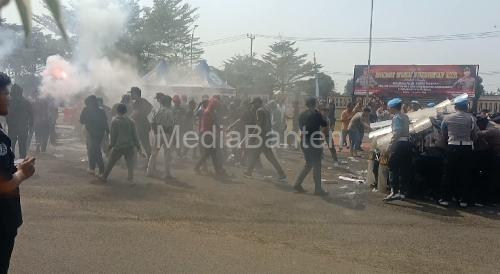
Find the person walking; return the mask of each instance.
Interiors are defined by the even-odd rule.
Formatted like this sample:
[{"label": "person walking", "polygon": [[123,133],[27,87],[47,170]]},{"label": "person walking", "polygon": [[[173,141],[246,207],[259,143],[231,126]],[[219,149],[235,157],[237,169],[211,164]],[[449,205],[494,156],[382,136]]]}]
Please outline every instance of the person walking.
[{"label": "person walking", "polygon": [[152,124],[153,131],[155,132],[155,143],[152,150],[152,153],[149,159],[147,170],[147,176],[152,177],[157,173],[156,164],[158,154],[161,148],[163,148],[164,156],[164,181],[173,180],[174,178],[171,173],[171,154],[173,147],[171,147],[174,143],[167,143],[172,139],[171,136],[173,132],[174,120],[172,109],[172,97],[160,93],[155,96],[160,105],[159,110],[153,115]]},{"label": "person walking", "polygon": [[261,154],[263,154],[267,159],[274,167],[278,174],[278,180],[282,182],[287,182],[287,177],[283,169],[276,158],[272,150],[267,141],[271,136],[272,130],[271,115],[269,111],[263,106],[263,102],[261,98],[257,97],[252,100],[251,104],[253,105],[253,111],[255,111],[257,125],[256,126],[259,130],[260,134],[257,138],[253,137],[251,142],[249,139],[249,144],[252,146],[249,164],[244,176],[248,178],[252,178],[252,174]]},{"label": "person walking", "polygon": [[128,172],[128,181],[133,184],[134,172],[134,168],[138,152],[143,155],[137,135],[135,123],[130,118],[126,116],[127,110],[126,105],[119,103],[116,108],[117,116],[113,118],[111,125],[110,136],[110,156],[101,180],[106,181],[117,161],[122,157],[124,157],[126,161]]},{"label": "person walking", "polygon": [[401,112],[402,104],[402,100],[399,98],[394,98],[388,102],[388,107],[390,112],[393,116],[392,121],[392,138],[388,150],[390,154],[389,159],[389,181],[391,188],[391,193],[383,200],[387,202],[397,200],[403,200],[408,190],[412,162],[411,157],[411,150],[409,140],[409,129],[410,121],[407,115]]},{"label": "person walking", "polygon": [[346,109],[341,113],[341,121],[342,125],[341,130],[341,136],[339,146],[339,152],[342,151],[342,147],[346,147],[347,145],[348,127],[353,115],[355,114],[353,111],[354,107],[352,102],[349,102]]},{"label": "person walking", "polygon": [[209,157],[213,160],[212,161],[216,175],[220,176],[224,176],[225,172],[220,161],[218,151],[218,126],[216,119],[216,112],[219,102],[220,101],[213,96],[209,101],[207,106],[202,115],[200,119],[200,137],[201,157],[196,164],[194,170],[197,174],[201,174],[201,167],[205,164]]},{"label": "person walking", "polygon": [[[141,145],[148,159],[151,155],[150,132],[151,129],[149,119],[148,121],[148,116],[151,112],[153,108],[152,104],[142,97],[142,92],[140,88],[136,87],[132,87],[130,91],[131,97],[133,101],[132,106],[131,118],[136,126],[136,131]],[[147,167],[147,161],[146,164]]]},{"label": "person walking", "polygon": [[[31,157],[25,158],[17,167],[14,162],[15,157],[12,146],[12,142],[0,125],[0,273],[8,273],[11,256],[13,250],[18,229],[23,223],[22,216],[19,187],[24,181],[33,176],[35,172],[35,159]],[[0,116],[6,117],[9,113],[9,87],[11,83],[11,79],[5,74],[0,72]]]},{"label": "person walking", "polygon": [[12,142],[12,147],[15,149],[17,143],[19,146],[19,156],[22,160],[27,156],[27,152],[29,148],[28,135],[33,126],[34,118],[33,114],[33,110],[31,104],[28,100],[23,97],[23,90],[20,86],[15,84],[12,87],[11,91],[10,112],[6,119],[8,127],[8,135]]},{"label": "person walking", "polygon": [[[109,133],[109,128],[105,111],[99,107],[99,103],[97,98],[94,94],[85,99],[85,106],[80,116],[80,123],[85,126],[86,132],[86,139],[87,151],[89,167],[88,171],[90,174],[94,174],[98,176],[102,176],[104,169],[104,162],[102,154],[102,143],[104,139]],[[95,173],[96,166],[98,169],[98,173]]]},{"label": "person walking", "polygon": [[321,196],[327,196],[329,193],[323,190],[321,180],[321,164],[323,148],[323,143],[324,139],[320,138],[323,132],[323,137],[328,135],[325,132],[328,126],[328,124],[321,113],[316,110],[316,98],[310,98],[306,100],[306,110],[300,114],[299,123],[301,130],[301,146],[304,156],[306,162],[295,183],[294,188],[297,192],[303,193],[306,190],[301,186],[304,180],[311,170],[313,170],[313,178],[315,186],[315,190],[314,195]]}]

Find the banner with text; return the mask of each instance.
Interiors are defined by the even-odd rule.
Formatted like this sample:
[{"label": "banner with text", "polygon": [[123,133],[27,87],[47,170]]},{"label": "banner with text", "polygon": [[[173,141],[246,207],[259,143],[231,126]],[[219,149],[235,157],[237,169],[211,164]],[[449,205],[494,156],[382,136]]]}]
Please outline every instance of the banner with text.
[{"label": "banner with text", "polygon": [[473,97],[475,93],[475,83],[478,71],[478,65],[375,65],[370,67],[369,73],[367,65],[356,65],[354,71],[354,95],[364,95],[368,94],[383,97],[450,97],[466,93]]}]

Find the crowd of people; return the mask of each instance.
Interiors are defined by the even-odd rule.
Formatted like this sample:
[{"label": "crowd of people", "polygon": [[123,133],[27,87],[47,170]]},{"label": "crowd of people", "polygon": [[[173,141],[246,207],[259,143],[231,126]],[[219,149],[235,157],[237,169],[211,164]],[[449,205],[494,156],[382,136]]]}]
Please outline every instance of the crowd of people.
[{"label": "crowd of people", "polygon": [[[335,166],[339,164],[336,147],[333,140],[336,120],[334,102],[316,98],[305,99],[304,111],[297,100],[292,103],[292,111],[287,111],[284,98],[279,97],[269,101],[259,97],[248,99],[216,95],[202,97],[200,103],[183,95],[170,96],[160,92],[154,97],[156,105],[143,98],[141,88],[133,87],[122,97],[120,102],[111,107],[106,106],[103,99],[92,94],[86,97],[77,122],[84,128],[88,159],[88,172],[106,182],[116,164],[123,158],[128,171],[128,180],[134,184],[134,172],[139,169],[148,176],[170,181],[176,181],[171,163],[174,158],[183,160],[191,157],[194,163],[193,170],[196,174],[209,175],[207,160],[211,159],[216,178],[232,177],[225,169],[228,162],[244,167],[243,177],[253,178],[254,170],[263,167],[259,156],[263,155],[274,168],[279,182],[288,183],[288,178],[277,157],[286,148],[301,149],[306,164],[297,177],[293,187],[299,194],[306,191],[302,186],[304,179],[312,170],[315,196],[328,196],[322,185],[321,172],[324,148],[328,148]],[[468,112],[468,100],[462,98],[454,102],[456,112],[443,116],[425,151],[417,150],[410,131],[410,120],[406,114],[423,108],[415,100],[405,105],[399,97],[385,102],[377,98],[370,98],[367,104],[360,101],[349,103],[341,115],[339,151],[348,146],[351,157],[358,156],[365,133],[370,131],[370,122],[391,120],[392,138],[386,154],[391,192],[384,200],[388,202],[405,199],[419,175],[424,184],[434,184],[428,188],[435,189],[441,205],[446,206],[455,199],[461,207],[485,201],[498,200],[500,193],[499,175],[500,157],[500,114],[491,114],[486,110],[476,115]],[[28,98],[23,97],[23,89],[18,85],[11,85],[9,76],[0,73],[0,116],[6,116],[8,134],[0,129],[0,160],[2,164],[0,171],[0,241],[9,243],[0,247],[0,271],[7,269],[17,229],[22,222],[19,199],[19,185],[35,173],[34,158],[27,155],[34,134],[37,152],[45,152],[49,143],[56,143],[55,125],[58,117],[58,109],[54,99],[36,92]],[[229,132],[238,133],[242,136],[233,147],[226,147],[221,140],[226,139]],[[432,156],[432,148],[440,148],[443,156],[439,162]],[[157,163],[162,150],[163,174],[158,171]],[[187,143],[185,136],[195,132],[199,137]],[[19,149],[19,162],[14,163],[16,144]],[[419,170],[422,162],[430,163],[426,171]],[[139,156],[145,160],[141,164],[138,160]],[[290,130],[287,120],[292,121]]]}]

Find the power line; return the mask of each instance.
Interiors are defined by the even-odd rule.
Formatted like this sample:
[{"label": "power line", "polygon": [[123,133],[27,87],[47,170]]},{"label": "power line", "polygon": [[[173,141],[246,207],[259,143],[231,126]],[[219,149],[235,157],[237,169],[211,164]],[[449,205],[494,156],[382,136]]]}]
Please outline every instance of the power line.
[{"label": "power line", "polygon": [[[500,37],[500,31],[489,31],[485,32],[466,33],[452,34],[431,35],[421,36],[413,36],[391,37],[375,37],[371,39],[373,43],[399,43],[422,42],[462,41],[467,40],[483,39],[496,38]],[[256,34],[255,36],[260,38],[278,40],[288,40],[300,42],[340,43],[355,44],[365,43],[369,43],[369,38],[363,37],[302,37],[290,36],[274,35]],[[247,39],[246,34],[239,35],[203,42],[202,45],[206,47],[231,43]]]}]

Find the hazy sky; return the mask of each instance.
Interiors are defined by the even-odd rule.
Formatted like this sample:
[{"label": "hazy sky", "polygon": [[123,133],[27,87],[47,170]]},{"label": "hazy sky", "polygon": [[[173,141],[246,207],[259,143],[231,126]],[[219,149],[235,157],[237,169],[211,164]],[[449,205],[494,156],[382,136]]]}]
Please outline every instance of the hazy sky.
[{"label": "hazy sky", "polygon": [[[199,8],[199,16],[197,34],[204,42],[248,33],[302,37],[368,37],[369,27],[370,0],[187,0],[191,5]],[[500,0],[421,0],[417,1],[397,0],[375,0],[374,17],[374,37],[398,37],[500,31]],[[494,90],[500,87],[500,75],[485,75],[481,72],[500,72],[500,37],[485,39],[439,42],[428,42],[373,44],[372,64],[480,64],[480,74],[484,78],[487,89]],[[337,83],[337,89],[341,91],[355,64],[363,64],[367,62],[368,44],[350,44],[307,42],[297,42],[302,52],[312,55],[315,51],[319,63],[324,64],[324,70],[330,74]],[[226,59],[235,54],[247,54],[249,50],[249,39],[205,48],[205,57],[211,65],[220,67]],[[260,55],[264,54],[272,39],[256,38],[254,45],[255,52]],[[12,4],[1,13],[11,21],[19,21]],[[35,12],[40,12],[40,4],[34,3]],[[150,5],[153,0],[141,0],[143,4]]]}]

